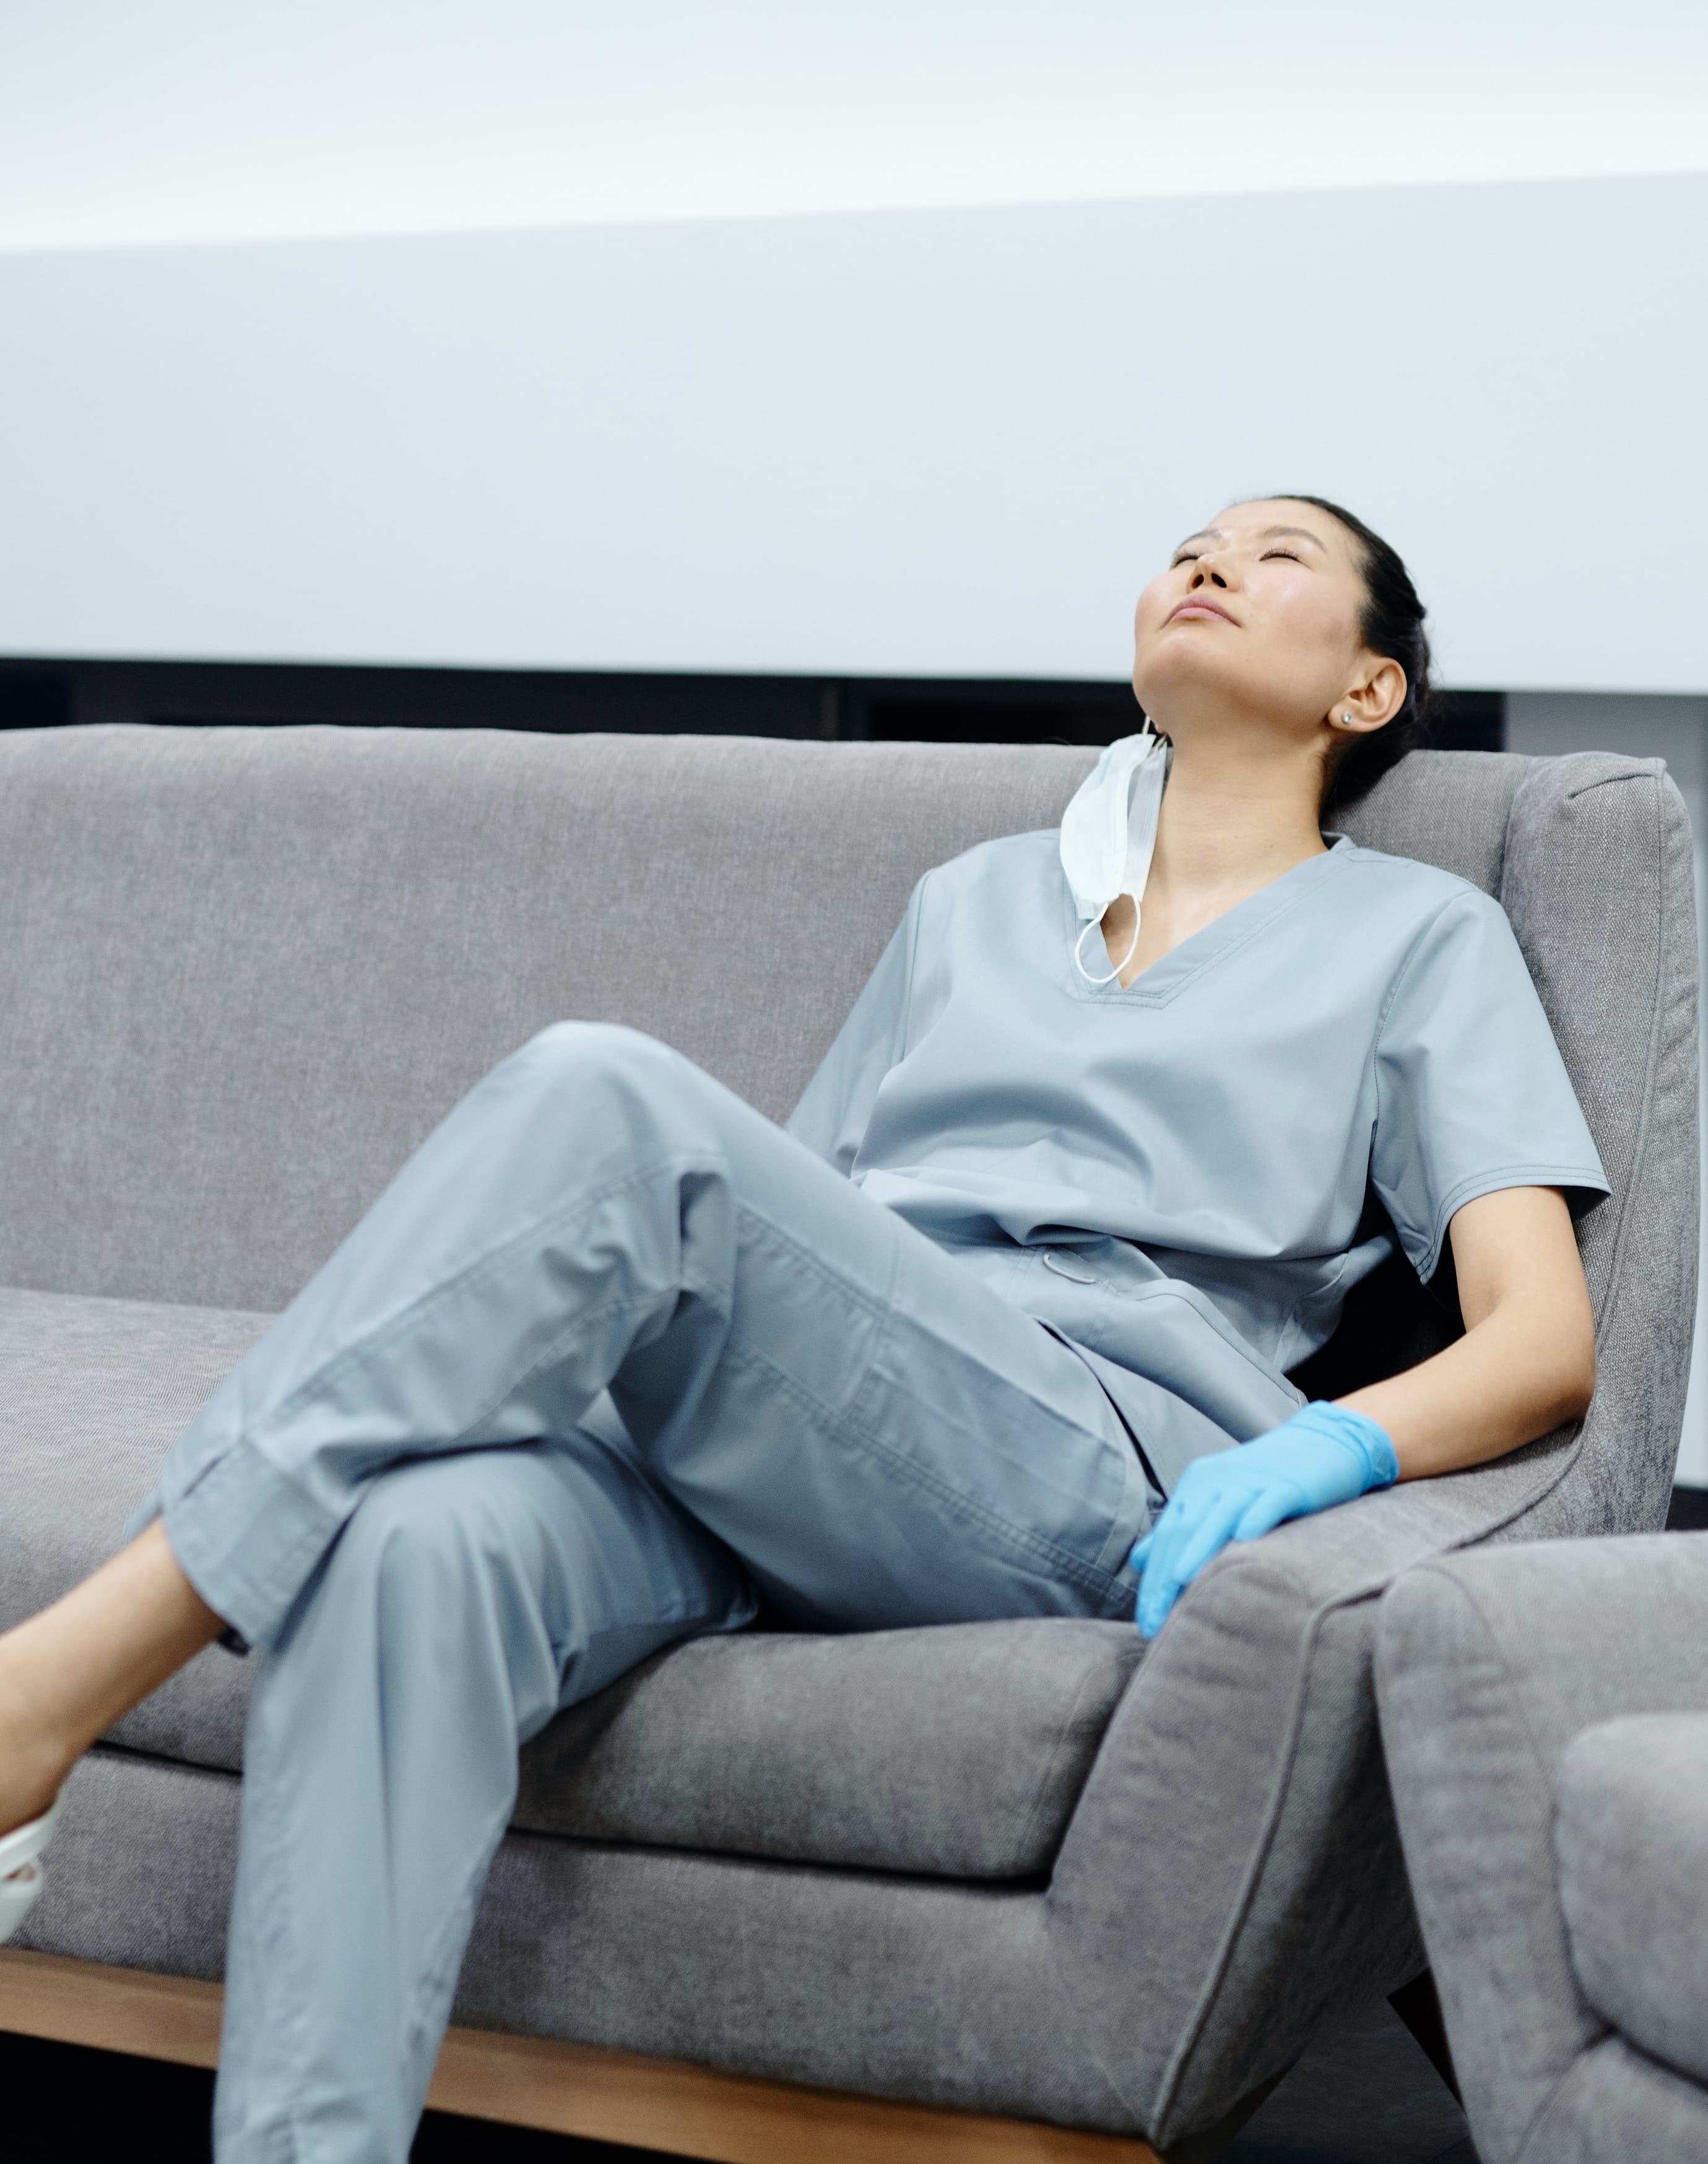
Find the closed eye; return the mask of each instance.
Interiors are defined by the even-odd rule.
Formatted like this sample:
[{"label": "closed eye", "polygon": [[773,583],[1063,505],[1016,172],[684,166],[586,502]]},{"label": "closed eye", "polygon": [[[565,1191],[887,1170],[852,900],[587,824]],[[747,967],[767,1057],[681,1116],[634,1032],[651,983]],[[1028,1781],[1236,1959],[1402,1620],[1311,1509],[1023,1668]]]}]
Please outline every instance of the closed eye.
[{"label": "closed eye", "polygon": [[[1271,557],[1280,557],[1296,563],[1302,563],[1306,560],[1294,549],[1277,545],[1264,550],[1259,560],[1266,560]],[[1170,561],[1169,569],[1178,568],[1184,564],[1198,560],[1199,551],[1187,549],[1178,552]]]}]

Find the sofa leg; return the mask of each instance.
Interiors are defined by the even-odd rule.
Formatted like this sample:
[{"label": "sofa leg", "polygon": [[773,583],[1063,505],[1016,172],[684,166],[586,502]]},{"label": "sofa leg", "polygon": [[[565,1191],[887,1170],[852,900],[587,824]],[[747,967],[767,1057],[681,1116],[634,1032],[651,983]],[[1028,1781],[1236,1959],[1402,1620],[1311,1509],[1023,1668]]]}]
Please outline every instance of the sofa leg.
[{"label": "sofa leg", "polygon": [[[691,2065],[568,2043],[453,2027],[447,2035],[428,2098],[440,2110],[726,2164],[1164,2164],[1142,2140],[728,2076]],[[0,1952],[0,2030],[210,2068],[218,2063],[221,1989],[208,1983],[7,1948]]]},{"label": "sofa leg", "polygon": [[1390,1996],[1389,2004],[1416,2041],[1455,2098],[1464,2104],[1452,2057],[1442,2009],[1432,1972],[1427,1970]]}]

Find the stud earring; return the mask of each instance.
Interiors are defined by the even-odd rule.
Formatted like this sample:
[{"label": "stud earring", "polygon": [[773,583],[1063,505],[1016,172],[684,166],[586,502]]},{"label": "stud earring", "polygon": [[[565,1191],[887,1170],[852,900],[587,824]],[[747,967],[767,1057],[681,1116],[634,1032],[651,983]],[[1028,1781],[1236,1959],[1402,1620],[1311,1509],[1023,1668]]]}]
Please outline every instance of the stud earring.
[{"label": "stud earring", "polygon": [[1345,725],[1352,726],[1353,718],[1350,712],[1347,710],[1343,716],[1343,720]]}]

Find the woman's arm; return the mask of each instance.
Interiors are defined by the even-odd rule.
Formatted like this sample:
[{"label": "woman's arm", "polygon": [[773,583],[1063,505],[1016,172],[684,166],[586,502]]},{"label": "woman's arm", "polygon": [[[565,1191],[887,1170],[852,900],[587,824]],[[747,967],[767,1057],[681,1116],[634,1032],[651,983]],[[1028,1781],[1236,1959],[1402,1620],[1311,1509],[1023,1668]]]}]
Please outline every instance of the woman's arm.
[{"label": "woman's arm", "polygon": [[1492,1192],[1456,1212],[1449,1226],[1466,1331],[1458,1342],[1403,1374],[1353,1393],[1335,1405],[1313,1405],[1252,1442],[1192,1462],[1153,1530],[1134,1549],[1132,1561],[1143,1574],[1135,1620],[1148,1638],[1161,1628],[1180,1594],[1229,1542],[1254,1540],[1281,1522],[1341,1504],[1395,1479],[1445,1473],[1493,1459],[1584,1411],[1594,1388],[1595,1356],[1591,1310],[1567,1207],[1558,1189],[1526,1188]]},{"label": "woman's arm", "polygon": [[1590,1400],[1595,1374],[1593,1316],[1569,1211],[1559,1190],[1532,1187],[1499,1190],[1468,1203],[1454,1214],[1448,1227],[1466,1334],[1443,1352],[1399,1375],[1349,1394],[1342,1402],[1378,1422],[1392,1441],[1402,1480],[1485,1463],[1584,1413]]}]

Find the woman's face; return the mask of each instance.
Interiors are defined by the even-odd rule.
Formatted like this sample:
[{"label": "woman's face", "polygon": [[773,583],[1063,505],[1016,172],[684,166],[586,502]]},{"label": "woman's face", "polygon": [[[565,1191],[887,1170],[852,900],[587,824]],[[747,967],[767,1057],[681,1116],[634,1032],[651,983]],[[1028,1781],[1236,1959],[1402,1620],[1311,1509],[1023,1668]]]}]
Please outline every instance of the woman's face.
[{"label": "woman's face", "polygon": [[[1404,698],[1404,673],[1365,649],[1360,629],[1365,591],[1356,542],[1337,520],[1312,506],[1288,499],[1269,499],[1238,505],[1220,513],[1211,527],[1182,542],[1167,570],[1144,588],[1136,608],[1133,686],[1141,704],[1159,727],[1189,727],[1200,711],[1264,717],[1301,734],[1315,733],[1350,699],[1364,726],[1388,719]],[[1386,674],[1387,684],[1368,713],[1359,701],[1359,686]]]}]

